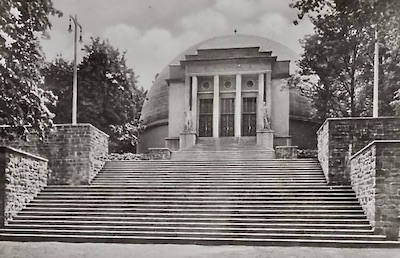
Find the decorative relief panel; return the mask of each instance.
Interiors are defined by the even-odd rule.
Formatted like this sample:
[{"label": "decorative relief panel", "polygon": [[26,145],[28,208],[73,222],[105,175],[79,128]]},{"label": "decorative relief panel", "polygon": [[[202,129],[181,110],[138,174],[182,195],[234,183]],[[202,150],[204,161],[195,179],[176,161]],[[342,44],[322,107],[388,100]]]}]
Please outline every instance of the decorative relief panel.
[{"label": "decorative relief panel", "polygon": [[242,75],[242,91],[257,90],[258,90],[258,75],[256,74],[252,75]]},{"label": "decorative relief panel", "polygon": [[220,76],[220,90],[221,92],[228,91],[235,91],[236,87],[236,77],[231,75],[232,76]]},{"label": "decorative relief panel", "polygon": [[198,79],[198,92],[213,92],[214,89],[213,84],[213,77],[211,76],[199,76]]}]

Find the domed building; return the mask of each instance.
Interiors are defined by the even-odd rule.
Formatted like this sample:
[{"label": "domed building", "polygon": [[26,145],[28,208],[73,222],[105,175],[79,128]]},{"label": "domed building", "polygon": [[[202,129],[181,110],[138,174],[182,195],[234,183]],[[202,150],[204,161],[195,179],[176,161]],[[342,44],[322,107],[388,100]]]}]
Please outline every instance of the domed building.
[{"label": "domed building", "polygon": [[158,75],[149,91],[143,106],[141,118],[146,126],[146,130],[141,135],[138,147],[138,152],[147,152],[149,148],[162,148],[166,147],[172,150],[180,150],[194,146],[200,138],[216,139],[224,137],[254,139],[254,143],[269,148],[273,148],[277,146],[297,146],[301,148],[316,148],[316,131],[319,124],[310,119],[310,102],[296,91],[287,87],[287,80],[296,67],[295,62],[298,58],[292,51],[283,45],[263,37],[234,34],[210,39],[194,45],[179,55]]}]

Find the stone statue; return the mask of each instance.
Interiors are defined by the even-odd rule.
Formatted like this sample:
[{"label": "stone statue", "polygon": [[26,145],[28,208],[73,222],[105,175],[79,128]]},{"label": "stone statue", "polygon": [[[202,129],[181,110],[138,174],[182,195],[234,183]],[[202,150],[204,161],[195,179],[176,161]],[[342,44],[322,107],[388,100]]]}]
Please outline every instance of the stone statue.
[{"label": "stone statue", "polygon": [[193,128],[192,129],[192,125],[191,112],[184,112],[185,118],[186,120],[184,126],[184,131],[187,132],[191,132]]},{"label": "stone statue", "polygon": [[268,108],[266,102],[263,102],[262,111],[261,109],[262,115],[262,119],[263,117],[262,124],[262,128],[264,129],[271,130],[270,120],[268,112]]}]

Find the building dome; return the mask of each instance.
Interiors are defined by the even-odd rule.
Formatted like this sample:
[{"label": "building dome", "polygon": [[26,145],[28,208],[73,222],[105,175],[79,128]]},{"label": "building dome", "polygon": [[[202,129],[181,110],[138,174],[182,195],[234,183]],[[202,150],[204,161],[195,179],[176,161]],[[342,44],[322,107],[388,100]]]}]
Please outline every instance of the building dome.
[{"label": "building dome", "polygon": [[[212,38],[197,44],[189,48],[180,54],[167,65],[160,73],[155,80],[154,83],[148,93],[142,109],[142,121],[148,126],[167,123],[168,121],[168,88],[167,81],[169,79],[169,65],[178,65],[181,61],[185,61],[187,55],[192,55],[196,54],[198,50],[225,49],[233,49],[249,47],[259,47],[262,52],[272,51],[272,56],[277,56],[278,60],[290,60],[290,73],[294,72],[296,68],[296,61],[298,60],[298,56],[291,50],[285,46],[279,43],[269,39],[257,36],[243,35],[236,34],[232,35]],[[309,113],[308,108],[303,97],[296,94],[291,94],[291,101],[296,103],[291,103],[290,114],[299,117],[308,116]]]}]

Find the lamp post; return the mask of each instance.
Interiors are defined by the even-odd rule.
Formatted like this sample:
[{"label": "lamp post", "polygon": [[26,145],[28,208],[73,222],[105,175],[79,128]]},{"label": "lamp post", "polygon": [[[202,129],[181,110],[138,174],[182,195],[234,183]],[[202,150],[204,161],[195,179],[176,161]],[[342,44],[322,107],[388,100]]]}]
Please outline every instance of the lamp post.
[{"label": "lamp post", "polygon": [[73,21],[74,25],[74,50],[73,71],[73,87],[72,108],[72,124],[75,125],[77,124],[77,42],[77,32],[78,26],[80,29],[80,34],[79,41],[81,44],[82,40],[82,26],[78,23],[77,16],[76,14],[74,18],[71,14],[69,17],[69,27],[68,31],[72,33],[72,25],[71,21]]},{"label": "lamp post", "polygon": [[373,101],[373,117],[376,118],[378,117],[378,104],[379,100],[378,96],[379,78],[379,50],[378,33],[378,29],[376,24],[375,26],[375,35],[374,54],[374,74]]}]

